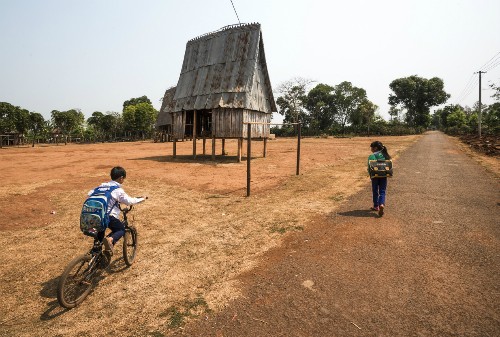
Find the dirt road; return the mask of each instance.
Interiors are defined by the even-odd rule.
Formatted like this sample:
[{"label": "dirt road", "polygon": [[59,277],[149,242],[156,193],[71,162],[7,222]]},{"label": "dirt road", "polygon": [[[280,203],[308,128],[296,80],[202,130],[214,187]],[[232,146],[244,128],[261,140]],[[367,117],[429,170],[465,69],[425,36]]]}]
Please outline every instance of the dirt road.
[{"label": "dirt road", "polygon": [[500,336],[500,187],[498,181],[464,153],[444,135],[436,132],[427,135],[401,155],[397,162],[395,176],[389,183],[386,215],[382,218],[367,210],[370,205],[370,191],[368,187],[350,199],[336,212],[327,216],[318,216],[304,231],[291,234],[282,246],[265,254],[262,264],[241,278],[245,288],[242,297],[232,303],[223,311],[190,323],[182,329],[172,332],[173,335],[196,336]]}]

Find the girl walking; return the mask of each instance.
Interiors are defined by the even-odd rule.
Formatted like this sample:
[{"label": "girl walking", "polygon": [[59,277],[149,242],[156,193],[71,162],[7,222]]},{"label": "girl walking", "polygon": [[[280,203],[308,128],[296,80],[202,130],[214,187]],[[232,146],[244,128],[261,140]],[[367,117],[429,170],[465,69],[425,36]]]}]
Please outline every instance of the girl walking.
[{"label": "girl walking", "polygon": [[[381,218],[384,214],[385,202],[387,186],[387,177],[374,177],[370,171],[370,167],[368,164],[368,172],[369,172],[372,184],[373,204],[372,210],[377,211]],[[387,160],[391,159],[386,147],[379,141],[375,141],[370,144],[372,154],[368,158],[368,162],[371,160]]]}]

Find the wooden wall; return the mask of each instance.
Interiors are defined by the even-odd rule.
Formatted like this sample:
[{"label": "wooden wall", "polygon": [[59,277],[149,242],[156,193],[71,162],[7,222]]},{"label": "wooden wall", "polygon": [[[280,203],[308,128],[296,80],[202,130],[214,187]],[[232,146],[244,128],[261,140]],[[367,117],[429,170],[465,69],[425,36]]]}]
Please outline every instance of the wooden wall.
[{"label": "wooden wall", "polygon": [[[212,128],[211,133],[212,137],[221,138],[247,138],[247,124],[243,124],[244,122],[263,123],[270,123],[271,119],[271,114],[257,111],[242,109],[219,108],[212,110]],[[192,111],[182,111],[172,113],[173,126],[172,131],[173,138],[179,139],[183,139],[185,135],[186,125],[186,113],[192,113]],[[252,132],[252,138],[268,138],[270,134],[270,125],[262,124],[251,124]]]},{"label": "wooden wall", "polygon": [[[266,123],[270,123],[271,115],[263,112],[247,110],[245,109],[237,109],[219,108],[212,111],[212,125],[213,129],[211,134],[217,138],[243,138],[247,137],[247,124],[242,124],[245,122]],[[269,137],[270,131],[270,126],[261,124],[251,124],[252,132],[252,138],[265,138]]]}]

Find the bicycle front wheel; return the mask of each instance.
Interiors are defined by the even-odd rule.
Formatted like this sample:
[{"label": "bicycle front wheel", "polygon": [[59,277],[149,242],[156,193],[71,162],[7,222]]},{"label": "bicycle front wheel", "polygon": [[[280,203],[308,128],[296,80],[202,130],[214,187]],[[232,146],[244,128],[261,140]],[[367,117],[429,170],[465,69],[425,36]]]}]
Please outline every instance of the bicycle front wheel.
[{"label": "bicycle front wheel", "polygon": [[124,260],[127,266],[131,266],[135,259],[137,253],[138,245],[138,237],[136,228],[132,226],[128,226],[130,227],[126,228],[123,243],[123,254]]},{"label": "bicycle front wheel", "polygon": [[91,256],[87,254],[78,257],[72,260],[65,269],[58,283],[57,295],[58,301],[62,307],[69,308],[74,308],[86,298],[92,287],[92,279],[95,273],[96,264],[95,261],[91,261]]}]

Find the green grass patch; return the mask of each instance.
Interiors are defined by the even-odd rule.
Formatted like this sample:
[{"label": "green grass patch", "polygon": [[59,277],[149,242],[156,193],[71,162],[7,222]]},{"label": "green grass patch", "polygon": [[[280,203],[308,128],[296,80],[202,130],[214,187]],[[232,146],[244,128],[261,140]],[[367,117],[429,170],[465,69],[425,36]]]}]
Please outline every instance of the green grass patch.
[{"label": "green grass patch", "polygon": [[197,317],[203,313],[211,312],[207,303],[204,298],[198,297],[193,300],[187,300],[178,306],[171,306],[165,311],[159,314],[160,317],[168,317],[167,327],[170,329],[173,329],[181,327],[185,324],[185,319],[188,317]]},{"label": "green grass patch", "polygon": [[302,231],[305,229],[301,226],[272,226],[270,230],[271,233],[275,233],[284,234],[289,231]]},{"label": "green grass patch", "polygon": [[343,194],[335,194],[337,195],[330,196],[329,199],[334,201],[339,202],[343,200],[345,199],[343,198],[345,198]]},{"label": "green grass patch", "polygon": [[148,333],[148,336],[153,337],[165,337],[165,336],[162,332],[156,331]]}]

